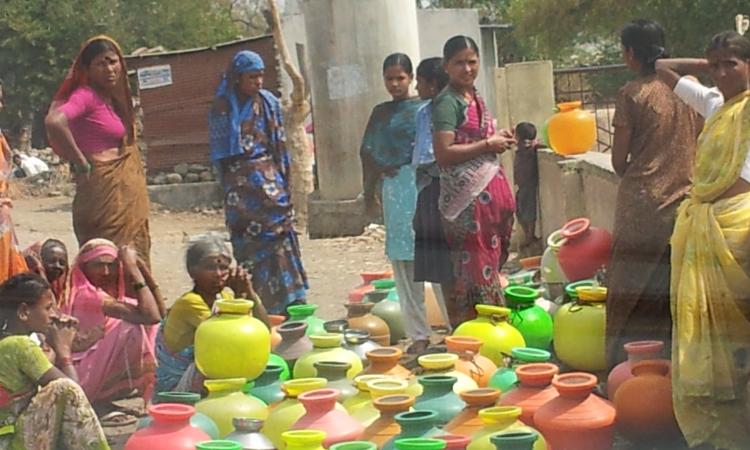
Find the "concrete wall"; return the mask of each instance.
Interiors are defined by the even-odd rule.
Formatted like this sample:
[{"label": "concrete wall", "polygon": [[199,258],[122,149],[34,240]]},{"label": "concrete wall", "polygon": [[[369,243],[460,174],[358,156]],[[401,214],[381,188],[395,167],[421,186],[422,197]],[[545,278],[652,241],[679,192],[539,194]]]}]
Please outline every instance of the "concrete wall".
[{"label": "concrete wall", "polygon": [[174,211],[187,211],[196,208],[211,208],[222,207],[223,203],[223,190],[218,182],[201,182],[197,183],[185,183],[166,185],[154,185],[148,186],[149,195],[151,202],[159,204]]},{"label": "concrete wall", "polygon": [[614,212],[619,181],[611,165],[609,154],[592,152],[565,158],[549,150],[541,150],[539,154],[540,188],[540,214],[539,224],[544,238],[561,227],[566,221],[578,217],[586,217],[592,220],[592,224],[612,231],[614,223]]}]

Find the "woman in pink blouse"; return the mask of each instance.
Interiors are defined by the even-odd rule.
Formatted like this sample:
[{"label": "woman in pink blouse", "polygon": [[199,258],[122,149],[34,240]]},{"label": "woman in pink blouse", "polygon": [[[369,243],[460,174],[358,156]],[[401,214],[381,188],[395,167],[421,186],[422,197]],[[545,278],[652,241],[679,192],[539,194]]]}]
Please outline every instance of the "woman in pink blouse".
[{"label": "woman in pink blouse", "polygon": [[149,265],[150,240],[149,231],[149,203],[144,174],[135,134],[135,119],[124,59],[121,50],[115,41],[105,36],[97,36],[85,42],[68,75],[57,92],[45,122],[50,142],[57,153],[69,162],[76,181],[76,194],[73,204],[73,225],[80,246],[93,238],[105,238],[119,245],[133,245],[142,259]]}]

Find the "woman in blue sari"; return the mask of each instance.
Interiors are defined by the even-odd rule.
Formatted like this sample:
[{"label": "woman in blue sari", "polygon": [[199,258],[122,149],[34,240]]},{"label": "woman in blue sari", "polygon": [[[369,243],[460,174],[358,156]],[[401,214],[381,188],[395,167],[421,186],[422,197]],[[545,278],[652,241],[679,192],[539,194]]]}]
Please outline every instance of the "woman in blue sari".
[{"label": "woman in blue sari", "polygon": [[271,314],[286,314],[286,308],[291,304],[305,303],[308,282],[301,260],[298,238],[293,226],[293,212],[289,190],[290,159],[286,146],[280,102],[272,93],[262,88],[265,64],[258,54],[245,50],[236,54],[217,91],[214,106],[209,116],[210,145],[212,162],[217,166],[224,191],[225,214],[235,258],[252,276],[254,288]]}]

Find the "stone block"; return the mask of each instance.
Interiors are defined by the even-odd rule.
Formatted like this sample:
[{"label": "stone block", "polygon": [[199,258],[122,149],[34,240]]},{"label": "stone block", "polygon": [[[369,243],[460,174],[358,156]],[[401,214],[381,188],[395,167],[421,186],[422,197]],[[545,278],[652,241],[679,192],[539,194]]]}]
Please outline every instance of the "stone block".
[{"label": "stone block", "polygon": [[357,236],[362,234],[369,221],[364,212],[364,202],[362,198],[347,200],[329,200],[321,199],[319,194],[316,190],[310,195],[308,200],[309,210],[308,232],[311,238],[325,238],[347,236]]}]

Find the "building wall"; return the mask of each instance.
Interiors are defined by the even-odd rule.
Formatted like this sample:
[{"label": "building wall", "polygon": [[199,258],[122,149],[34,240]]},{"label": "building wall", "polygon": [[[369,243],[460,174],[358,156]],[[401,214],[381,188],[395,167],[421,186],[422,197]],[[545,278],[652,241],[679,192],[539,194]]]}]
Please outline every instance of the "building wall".
[{"label": "building wall", "polygon": [[167,64],[171,66],[173,85],[139,91],[143,115],[143,139],[147,149],[147,169],[149,174],[170,170],[177,164],[184,163],[209,164],[208,130],[207,117],[214,100],[215,92],[222,75],[237,52],[241,50],[252,50],[260,54],[266,63],[264,84],[269,90],[278,91],[280,84],[278,66],[273,38],[269,36],[203,50],[179,52],[126,58],[129,70]]}]

